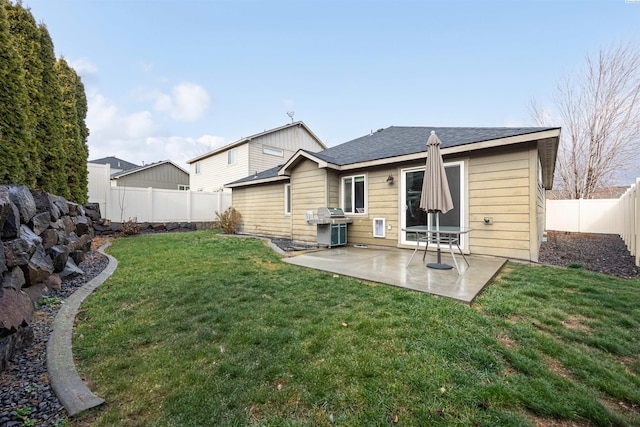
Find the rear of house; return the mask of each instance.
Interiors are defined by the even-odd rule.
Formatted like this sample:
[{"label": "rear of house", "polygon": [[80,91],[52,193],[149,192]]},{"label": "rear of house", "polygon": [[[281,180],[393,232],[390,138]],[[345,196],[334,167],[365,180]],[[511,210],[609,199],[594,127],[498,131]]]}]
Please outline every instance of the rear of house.
[{"label": "rear of house", "polygon": [[[341,207],[353,222],[348,226],[348,243],[409,248],[415,248],[415,235],[402,230],[407,227],[426,224],[430,219],[419,207],[420,197],[426,159],[426,141],[431,130],[435,130],[442,143],[441,148],[455,208],[441,217],[441,225],[472,227],[473,231],[461,241],[464,252],[537,261],[544,225],[544,191],[552,186],[560,128],[459,128],[392,127],[317,153],[300,150],[283,165],[229,184],[233,191],[233,205],[243,216],[243,233],[289,238],[300,242],[316,242],[318,229],[304,218],[308,211],[323,206]],[[374,222],[379,225],[374,233]]]}]

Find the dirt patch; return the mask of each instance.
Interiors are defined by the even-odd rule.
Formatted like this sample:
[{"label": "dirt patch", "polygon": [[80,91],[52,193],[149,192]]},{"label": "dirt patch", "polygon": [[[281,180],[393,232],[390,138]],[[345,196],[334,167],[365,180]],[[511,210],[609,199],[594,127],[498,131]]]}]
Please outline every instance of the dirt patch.
[{"label": "dirt patch", "polygon": [[513,348],[517,346],[517,342],[507,335],[503,334],[499,334],[497,338],[499,343],[504,347],[509,349]]},{"label": "dirt patch", "polygon": [[581,422],[570,420],[561,420],[550,418],[544,418],[536,416],[531,415],[531,420],[536,427],[588,427],[592,425],[587,422]]},{"label": "dirt patch", "polygon": [[549,357],[544,357],[545,364],[550,371],[555,374],[566,379],[574,381],[577,379],[562,365],[562,363],[556,359]]},{"label": "dirt patch", "polygon": [[585,323],[587,323],[595,320],[594,319],[590,319],[583,316],[571,316],[566,320],[561,322],[564,327],[571,330],[576,330],[586,332],[591,332],[591,328]]}]

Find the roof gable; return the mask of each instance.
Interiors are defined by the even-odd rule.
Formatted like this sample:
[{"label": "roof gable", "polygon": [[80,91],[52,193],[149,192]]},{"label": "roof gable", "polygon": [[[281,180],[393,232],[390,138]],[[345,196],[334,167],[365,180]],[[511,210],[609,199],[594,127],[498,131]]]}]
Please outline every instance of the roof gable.
[{"label": "roof gable", "polygon": [[161,161],[142,166],[137,167],[132,169],[125,170],[121,172],[115,173],[111,175],[111,178],[116,179],[121,177],[130,175],[134,174],[153,168],[165,165],[168,165],[177,168],[181,172],[189,176],[189,173],[182,168],[171,161],[165,160],[166,161]]},{"label": "roof gable", "polygon": [[216,149],[187,161],[186,163],[190,164],[221,153],[238,146],[249,143],[255,139],[287,129],[298,126],[304,129],[319,145],[323,149],[327,148],[325,144],[314,134],[304,122],[298,121],[276,128],[264,131],[244,138]]}]

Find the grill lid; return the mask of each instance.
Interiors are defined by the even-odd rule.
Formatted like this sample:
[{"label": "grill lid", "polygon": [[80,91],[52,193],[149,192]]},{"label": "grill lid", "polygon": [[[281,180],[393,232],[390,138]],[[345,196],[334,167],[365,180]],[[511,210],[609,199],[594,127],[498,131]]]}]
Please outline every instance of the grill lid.
[{"label": "grill lid", "polygon": [[336,207],[319,207],[317,210],[317,214],[318,218],[322,219],[337,218],[344,218],[345,216],[343,209]]}]

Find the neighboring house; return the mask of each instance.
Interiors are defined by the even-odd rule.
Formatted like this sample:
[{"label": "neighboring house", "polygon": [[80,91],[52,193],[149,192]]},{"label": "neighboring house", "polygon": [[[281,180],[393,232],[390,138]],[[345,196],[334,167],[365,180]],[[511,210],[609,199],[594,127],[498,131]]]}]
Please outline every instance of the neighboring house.
[{"label": "neighboring house", "polygon": [[146,188],[180,190],[189,190],[189,173],[169,160],[165,160],[134,168],[128,169],[115,173],[111,173],[111,182],[112,186],[132,188],[130,187]]},{"label": "neighboring house", "polygon": [[[227,187],[232,188],[233,206],[242,214],[243,222],[242,233],[284,237],[303,242],[316,242],[316,226],[307,223],[305,214],[322,206],[341,207],[353,221],[347,230],[349,243],[407,248],[415,248],[415,235],[401,231],[404,227],[426,223],[428,217],[419,207],[420,195],[426,160],[426,142],[432,129],[442,142],[441,149],[455,208],[441,217],[441,224],[473,227],[473,231],[461,240],[464,252],[537,261],[545,223],[545,190],[552,187],[560,133],[560,128],[471,128],[390,127],[317,153],[302,149],[298,151],[281,166],[231,182]],[[374,219],[385,227],[377,227],[374,234]]]},{"label": "neighboring house", "polygon": [[107,163],[110,167],[111,175],[122,171],[139,167],[138,165],[131,163],[113,156],[108,156],[110,157],[106,157],[99,159],[93,160],[89,160],[88,163],[107,165]]},{"label": "neighboring house", "polygon": [[302,149],[313,152],[327,149],[323,143],[301,120],[284,126],[259,133],[242,139],[215,150],[192,159],[187,162],[190,166],[190,188],[195,191],[222,191],[224,184],[247,176],[251,174],[255,174],[282,164],[294,154],[297,150]]}]

